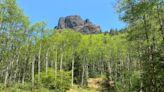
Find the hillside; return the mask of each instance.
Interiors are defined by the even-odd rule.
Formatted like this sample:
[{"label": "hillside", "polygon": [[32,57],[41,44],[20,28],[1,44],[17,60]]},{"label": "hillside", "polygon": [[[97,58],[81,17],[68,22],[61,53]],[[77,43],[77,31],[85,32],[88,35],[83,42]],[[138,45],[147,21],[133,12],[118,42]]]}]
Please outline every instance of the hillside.
[{"label": "hillside", "polygon": [[[164,92],[164,0],[118,0],[116,7],[118,13],[121,20],[128,25],[121,29],[116,29],[112,28],[109,32],[101,31],[100,27],[93,23],[88,19],[83,19],[78,15],[73,15],[59,18],[58,24],[55,28],[51,28],[44,21],[33,23],[23,12],[23,10],[18,7],[16,0],[0,0],[0,92]],[[78,7],[83,2],[80,0],[65,0],[62,4],[58,4],[59,0],[49,0],[53,3],[49,6],[57,7],[59,10],[55,12],[54,16],[61,12],[65,15],[64,10],[68,9],[73,10],[69,7],[74,6]],[[31,7],[36,7],[29,10],[36,14],[37,14],[35,10],[37,7],[41,13],[36,16],[44,18],[48,12],[48,10],[41,10],[40,7],[46,8],[46,3],[48,0],[19,0],[24,2],[24,4]],[[108,4],[109,3],[102,0],[96,0],[92,2],[89,0],[85,4],[91,3],[89,6],[97,11],[102,7],[106,10],[107,8],[102,6]],[[90,8],[86,7],[80,7],[86,13]],[[73,2],[79,3],[80,1],[82,2],[78,5],[73,4]],[[35,2],[34,5],[25,2],[31,2]],[[42,1],[45,4],[39,6]],[[103,13],[98,12],[97,14],[103,15]],[[95,6],[95,2],[100,2]],[[116,20],[114,20],[113,25],[115,25]],[[103,0],[107,2],[112,0]],[[103,1],[102,5],[98,4]],[[46,12],[45,15],[41,12]],[[65,5],[67,7],[62,9]],[[92,16],[99,16],[95,14]],[[94,4],[94,7],[90,6]],[[72,8],[76,10],[78,8]],[[88,11],[91,13],[94,11]]]}]

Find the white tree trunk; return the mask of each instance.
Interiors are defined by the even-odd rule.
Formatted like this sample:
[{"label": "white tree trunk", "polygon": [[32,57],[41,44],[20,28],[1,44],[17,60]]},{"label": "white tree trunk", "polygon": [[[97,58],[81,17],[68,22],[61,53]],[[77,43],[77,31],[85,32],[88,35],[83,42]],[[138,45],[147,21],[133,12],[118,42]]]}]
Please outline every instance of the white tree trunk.
[{"label": "white tree trunk", "polygon": [[7,67],[5,75],[4,85],[6,88],[8,78],[9,72],[8,74],[8,69],[10,68]]},{"label": "white tree trunk", "polygon": [[55,67],[55,80],[57,77],[57,68],[58,56],[58,49],[56,49],[56,54]]},{"label": "white tree trunk", "polygon": [[33,57],[32,66],[32,86],[34,86],[34,73],[35,69],[34,71],[35,65],[35,56]]},{"label": "white tree trunk", "polygon": [[81,82],[81,86],[85,85],[84,84],[84,80],[85,68],[84,63],[82,66],[82,74],[81,78],[82,76]]},{"label": "white tree trunk", "polygon": [[73,54],[72,63],[72,79],[71,84],[73,87],[74,83],[74,56]]},{"label": "white tree trunk", "polygon": [[17,75],[18,71],[18,67],[19,63],[18,65],[19,59],[19,54],[16,61],[16,68],[14,76],[14,82],[16,82]]},{"label": "white tree trunk", "polygon": [[46,57],[46,75],[47,77],[48,67],[48,52],[47,50]]},{"label": "white tree trunk", "polygon": [[60,67],[60,71],[62,71],[63,63],[63,57],[64,55],[62,51],[61,56]]},{"label": "white tree trunk", "polygon": [[41,45],[40,43],[39,53],[38,57],[39,55],[38,60],[38,82],[40,79],[40,69],[41,57]]},{"label": "white tree trunk", "polygon": [[110,76],[108,76],[112,82],[113,79],[112,78],[112,71],[111,64],[112,63],[108,62],[108,69]]}]

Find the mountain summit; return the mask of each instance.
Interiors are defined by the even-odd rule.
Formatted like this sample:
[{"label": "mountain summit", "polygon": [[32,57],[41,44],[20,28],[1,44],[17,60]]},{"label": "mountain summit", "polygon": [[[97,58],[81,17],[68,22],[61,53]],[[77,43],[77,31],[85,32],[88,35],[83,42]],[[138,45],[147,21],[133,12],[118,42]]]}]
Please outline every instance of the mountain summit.
[{"label": "mountain summit", "polygon": [[76,31],[83,33],[89,33],[87,34],[93,33],[97,33],[101,32],[101,30],[100,26],[98,26],[94,24],[88,19],[83,20],[79,15],[71,15],[73,16],[60,17],[58,23],[58,24],[55,28],[59,29],[70,28],[75,30]]}]

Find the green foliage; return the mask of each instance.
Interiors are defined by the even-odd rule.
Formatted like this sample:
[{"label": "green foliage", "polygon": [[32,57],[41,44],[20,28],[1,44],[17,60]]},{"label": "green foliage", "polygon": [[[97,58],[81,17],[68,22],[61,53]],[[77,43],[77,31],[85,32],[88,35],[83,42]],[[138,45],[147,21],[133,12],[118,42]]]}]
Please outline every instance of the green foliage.
[{"label": "green foliage", "polygon": [[122,0],[118,5],[118,11],[119,11],[121,15],[121,19],[129,24],[128,29],[127,27],[128,33],[128,39],[133,45],[134,51],[131,53],[136,53],[136,57],[138,60],[140,65],[139,69],[140,73],[140,78],[134,79],[132,80],[138,80],[138,83],[134,82],[135,87],[134,87],[136,91],[155,92],[159,92],[163,90],[161,82],[159,82],[163,79],[157,77],[162,75],[158,70],[163,70],[163,68],[157,64],[162,64],[163,60],[158,58],[160,58],[163,56],[160,56],[162,48],[160,46],[164,41],[164,29],[163,24],[162,26],[164,17],[161,11],[162,9],[163,11],[164,7],[162,5],[164,4],[163,0],[145,0],[141,1],[133,0]]},{"label": "green foliage", "polygon": [[24,84],[18,83],[8,88],[6,88],[0,91],[3,92],[32,92],[30,91],[35,92],[53,92],[55,91],[50,91],[49,89],[42,87],[38,88],[40,89],[35,88],[35,90],[32,86],[31,83],[26,83]]},{"label": "green foliage", "polygon": [[36,84],[35,82],[37,88],[38,90],[41,86],[41,88],[43,87],[47,89],[52,90],[56,92],[64,92],[69,89],[71,85],[70,84],[71,77],[69,72],[62,71],[58,71],[56,75],[55,76],[55,72],[54,69],[49,68],[47,73],[45,72],[41,73],[40,77],[41,75],[41,77],[40,81],[37,81],[39,79],[36,79]]},{"label": "green foliage", "polygon": [[[164,25],[164,17],[163,13],[164,9],[163,0],[120,0],[117,7],[120,17],[123,21],[128,23],[128,26],[120,32],[116,29],[111,29],[109,33],[93,34],[83,34],[70,29],[55,30],[47,29],[45,22],[38,22],[32,25],[31,26],[28,19],[17,5],[15,0],[1,0],[0,3],[0,91],[5,92],[64,92],[71,88],[71,83],[74,83],[84,87],[87,87],[89,77],[101,77],[105,76],[101,86],[102,88],[101,92],[140,92],[138,91],[147,92],[163,92],[164,65]],[[72,74],[72,79],[71,77],[70,70]]]}]

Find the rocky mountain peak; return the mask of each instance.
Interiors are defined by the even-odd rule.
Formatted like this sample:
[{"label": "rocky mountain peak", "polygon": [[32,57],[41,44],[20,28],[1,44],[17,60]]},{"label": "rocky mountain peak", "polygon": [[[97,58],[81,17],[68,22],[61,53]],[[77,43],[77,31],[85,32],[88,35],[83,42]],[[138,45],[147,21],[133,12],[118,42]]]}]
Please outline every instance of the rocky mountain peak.
[{"label": "rocky mountain peak", "polygon": [[74,29],[76,31],[84,33],[97,33],[101,32],[101,30],[100,26],[98,26],[94,24],[88,19],[83,20],[79,15],[71,15],[73,16],[60,17],[58,23],[58,24],[55,28],[59,29],[70,28]]}]

